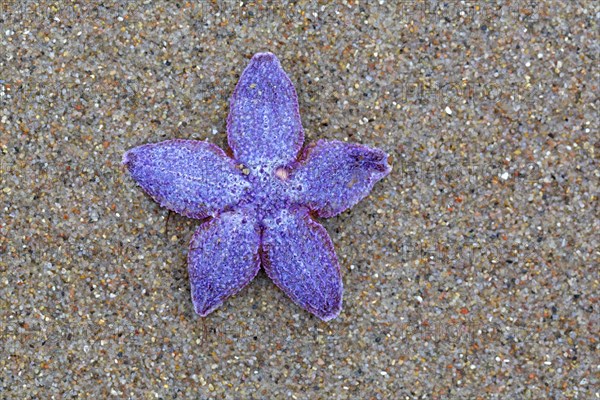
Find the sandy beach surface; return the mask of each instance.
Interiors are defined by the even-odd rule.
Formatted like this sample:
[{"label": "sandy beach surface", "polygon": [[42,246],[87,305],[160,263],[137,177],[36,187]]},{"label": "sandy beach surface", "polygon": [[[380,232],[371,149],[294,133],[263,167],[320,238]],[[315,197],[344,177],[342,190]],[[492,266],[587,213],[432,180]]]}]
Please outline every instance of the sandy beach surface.
[{"label": "sandy beach surface", "polygon": [[[599,3],[594,1],[500,2],[341,1],[337,2],[285,1],[277,5],[265,1],[23,2],[0,0],[0,399],[599,399],[599,280],[600,250]],[[362,143],[389,152],[393,170],[362,202],[339,216],[321,221],[333,240],[342,269],[345,292],[342,314],[327,324],[292,303],[261,271],[252,283],[203,320],[193,312],[186,261],[189,240],[199,222],[169,212],[144,194],[121,166],[122,153],[138,145],[176,138],[207,140],[225,149],[229,100],[237,80],[254,53],[274,52],[296,87],[307,143],[322,139]]]}]

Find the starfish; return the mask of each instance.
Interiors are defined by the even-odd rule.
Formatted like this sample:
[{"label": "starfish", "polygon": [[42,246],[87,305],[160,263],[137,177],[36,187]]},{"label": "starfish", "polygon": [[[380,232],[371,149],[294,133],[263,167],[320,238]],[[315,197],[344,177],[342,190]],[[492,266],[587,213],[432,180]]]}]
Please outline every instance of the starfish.
[{"label": "starfish", "polygon": [[228,142],[232,157],[210,142],[178,139],[135,147],[124,154],[123,163],[141,188],[163,207],[187,217],[203,220],[192,237],[188,254],[188,264],[192,301],[196,313],[205,317],[251,281],[262,267],[273,282],[298,305],[325,321],[335,318],[341,311],[343,289],[339,263],[331,240],[326,231],[314,218],[330,218],[353,206],[370,192],[374,184],[390,172],[387,153],[358,144],[320,140],[302,150],[304,136],[295,89],[276,57],[270,53],[256,53],[242,74],[231,99],[227,127]]}]

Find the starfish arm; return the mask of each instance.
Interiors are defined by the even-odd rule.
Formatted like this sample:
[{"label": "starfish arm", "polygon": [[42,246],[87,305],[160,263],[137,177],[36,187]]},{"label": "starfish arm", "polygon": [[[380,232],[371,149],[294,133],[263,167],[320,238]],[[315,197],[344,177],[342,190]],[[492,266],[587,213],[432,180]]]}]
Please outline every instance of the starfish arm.
[{"label": "starfish arm", "polygon": [[295,159],[303,143],[304,135],[301,123],[296,92],[293,85],[281,66],[277,58],[272,53],[258,53],[251,59],[250,63],[243,73],[232,96],[230,104],[230,112],[227,122],[228,141],[236,159],[250,167],[265,166],[276,167],[286,165]]},{"label": "starfish arm", "polygon": [[343,288],[339,264],[330,238],[325,229],[308,215],[308,210],[304,208],[283,210],[275,216],[264,220],[264,227],[262,239],[262,264],[267,274],[279,288],[291,298],[296,304],[314,314],[321,319],[327,321],[336,317],[341,310]]},{"label": "starfish arm", "polygon": [[124,155],[123,162],[136,182],[156,201],[162,206],[188,217],[202,219],[237,203],[249,186],[243,174],[235,167],[235,162],[218,147],[207,142],[190,140],[171,140],[158,143],[143,145],[130,150]]},{"label": "starfish arm", "polygon": [[191,241],[188,256],[188,263],[192,300],[196,313],[204,317],[222,304],[224,300],[238,292],[254,278],[260,269],[259,247],[260,243],[260,230],[254,217],[243,212],[238,211],[223,213],[218,217],[202,224],[195,232]]},{"label": "starfish arm", "polygon": [[312,210],[317,212],[317,216],[326,218],[334,216],[352,207],[369,193],[375,183],[389,174],[391,168],[387,163],[388,155],[380,150],[361,145],[336,141],[327,141],[319,140],[303,152],[300,163],[296,167],[290,178],[290,187],[297,189],[297,199]]}]

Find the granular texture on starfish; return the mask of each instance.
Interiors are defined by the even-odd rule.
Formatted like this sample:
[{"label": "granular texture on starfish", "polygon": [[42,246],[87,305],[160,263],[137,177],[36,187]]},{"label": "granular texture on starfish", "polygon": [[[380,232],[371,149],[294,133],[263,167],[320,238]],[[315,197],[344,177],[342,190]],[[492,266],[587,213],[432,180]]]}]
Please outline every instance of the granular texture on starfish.
[{"label": "granular texture on starfish", "polygon": [[123,163],[140,186],[156,201],[162,206],[187,217],[202,219],[237,203],[250,185],[233,160],[227,156],[219,147],[207,142],[175,139],[154,144],[143,145],[130,150],[124,155]]},{"label": "granular texture on starfish", "polygon": [[326,321],[335,317],[340,313],[342,302],[342,283],[338,261],[330,238],[325,229],[308,215],[308,208],[283,209],[264,220],[265,229],[262,239],[262,264],[268,276],[297,304]]},{"label": "granular texture on starfish", "polygon": [[300,201],[316,211],[320,217],[326,218],[334,216],[352,207],[369,193],[375,183],[384,177],[390,172],[387,163],[388,156],[383,151],[369,148],[359,144],[320,140],[306,148],[302,157],[304,161],[297,165],[290,182],[291,185],[301,188],[298,194]]},{"label": "granular texture on starfish", "polygon": [[206,219],[193,234],[188,255],[188,265],[194,310],[201,316],[206,316],[252,280],[262,266],[272,281],[298,305],[326,321],[336,317],[341,310],[343,285],[338,260],[327,232],[312,216],[332,217],[352,207],[369,193],[375,183],[389,174],[388,156],[383,151],[358,144],[320,140],[300,152],[304,138],[295,89],[275,56],[270,53],[257,53],[242,75],[232,96],[227,124],[228,142],[233,152],[233,158],[228,157],[221,149],[207,142],[179,139],[139,146],[124,154],[123,162],[136,182],[154,199],[166,208],[191,218]]},{"label": "granular texture on starfish", "polygon": [[254,216],[242,212],[224,212],[219,217],[203,223],[195,232],[191,241],[188,256],[189,271],[193,304],[197,313],[201,316],[205,316],[216,308],[227,298],[240,290],[253,279],[260,269],[259,249],[260,245],[260,229]]},{"label": "granular texture on starfish", "polygon": [[230,101],[230,113],[227,120],[228,141],[236,160],[252,167],[263,164],[270,165],[284,165],[295,159],[302,145],[304,137],[299,111],[296,92],[292,83],[281,67],[277,58],[272,53],[258,53],[253,58],[250,64],[242,74]]}]

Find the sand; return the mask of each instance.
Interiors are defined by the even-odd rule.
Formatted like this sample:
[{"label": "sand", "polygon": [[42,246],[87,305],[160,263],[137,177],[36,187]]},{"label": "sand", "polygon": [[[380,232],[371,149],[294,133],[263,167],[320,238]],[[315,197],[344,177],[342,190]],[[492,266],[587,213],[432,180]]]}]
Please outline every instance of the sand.
[{"label": "sand", "polygon": [[[117,399],[318,399],[598,399],[599,187],[599,6],[597,2],[443,2],[434,7],[421,2],[347,1],[330,4],[299,1],[276,6],[261,2],[105,2],[101,5],[0,0],[0,399],[112,398]],[[295,305],[261,272],[251,284],[204,320],[192,312],[186,263],[187,245],[198,222],[170,213],[145,196],[119,164],[124,152],[134,146],[174,138],[206,140],[225,148],[229,96],[251,56],[261,50],[275,53],[296,86],[307,143],[320,139],[358,142],[388,151],[394,169],[361,203],[338,217],[322,221],[332,238],[341,264],[345,288],[344,309],[338,318],[325,323]]]}]

